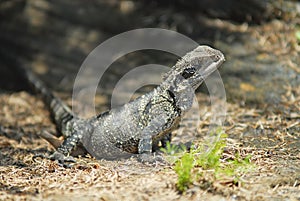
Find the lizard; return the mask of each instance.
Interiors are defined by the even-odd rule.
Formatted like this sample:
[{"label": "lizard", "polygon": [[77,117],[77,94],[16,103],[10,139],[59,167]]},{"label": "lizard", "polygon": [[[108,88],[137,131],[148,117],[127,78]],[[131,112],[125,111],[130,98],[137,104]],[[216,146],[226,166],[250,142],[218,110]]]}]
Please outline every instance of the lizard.
[{"label": "lizard", "polygon": [[157,149],[159,142],[168,139],[169,134],[178,127],[181,117],[191,108],[195,91],[211,73],[218,69],[225,60],[225,56],[220,51],[204,45],[198,47],[179,59],[175,65],[168,72],[163,75],[161,84],[157,86],[151,91],[127,103],[120,107],[114,108],[87,119],[80,118],[72,112],[70,108],[57,97],[30,71],[23,69],[26,78],[36,91],[41,94],[46,104],[49,108],[58,131],[63,135],[64,139],[62,143],[58,143],[50,134],[45,133],[40,135],[55,146],[56,150],[50,157],[62,164],[73,161],[72,153],[78,145],[82,145],[87,152],[97,159],[105,159],[112,160],[132,156],[132,154],[137,154],[141,155],[142,161],[147,161],[147,158]]}]

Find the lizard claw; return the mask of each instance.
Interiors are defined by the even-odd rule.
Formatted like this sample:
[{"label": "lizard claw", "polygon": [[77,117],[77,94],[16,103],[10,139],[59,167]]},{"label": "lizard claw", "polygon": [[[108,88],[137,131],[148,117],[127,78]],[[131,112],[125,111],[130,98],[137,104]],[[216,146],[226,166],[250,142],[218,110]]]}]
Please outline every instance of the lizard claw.
[{"label": "lizard claw", "polygon": [[49,159],[49,156],[47,156],[44,154],[35,154],[32,158],[33,161],[36,162],[36,158],[44,158]]},{"label": "lizard claw", "polygon": [[70,168],[72,167],[71,163],[75,163],[77,161],[71,156],[66,156],[61,153],[56,151],[52,155],[48,156],[44,154],[37,154],[32,157],[32,159],[35,163],[36,162],[36,158],[43,158],[54,161],[57,161],[59,166],[65,167],[66,168]]},{"label": "lizard claw", "polygon": [[49,159],[54,161],[54,160],[58,162],[59,165],[64,167],[66,168],[70,168],[72,167],[71,163],[75,163],[76,161],[74,157],[70,156],[65,156],[65,155],[61,153],[56,151],[56,152],[53,153],[49,158]]},{"label": "lizard claw", "polygon": [[166,160],[162,157],[164,156],[151,154],[141,153],[143,154],[139,154],[137,160],[142,163],[156,164],[158,162],[164,164],[166,164]]}]

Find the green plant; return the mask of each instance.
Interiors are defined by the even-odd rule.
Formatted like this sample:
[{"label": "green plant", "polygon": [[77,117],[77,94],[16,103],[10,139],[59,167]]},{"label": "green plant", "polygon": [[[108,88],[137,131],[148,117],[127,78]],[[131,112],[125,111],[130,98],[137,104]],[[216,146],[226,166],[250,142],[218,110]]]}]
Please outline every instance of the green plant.
[{"label": "green plant", "polygon": [[239,180],[239,176],[241,173],[245,173],[251,171],[254,167],[254,166],[250,161],[251,155],[247,155],[244,159],[238,154],[236,154],[234,159],[233,160],[229,160],[225,165],[224,168],[220,169],[217,173],[222,174],[224,174],[228,176],[232,176],[234,179],[234,181],[238,181]]},{"label": "green plant", "polygon": [[[165,153],[169,154],[173,157],[173,161],[175,165],[174,169],[178,176],[177,185],[176,183],[177,188],[180,192],[184,192],[195,180],[199,180],[199,177],[202,177],[206,172],[206,170],[213,170],[214,174],[214,180],[224,175],[232,177],[233,183],[237,183],[240,179],[239,178],[240,174],[247,172],[251,170],[253,166],[250,161],[251,155],[247,155],[243,160],[239,154],[236,154],[233,160],[224,161],[221,163],[221,158],[223,154],[223,151],[226,146],[226,140],[227,136],[221,129],[217,129],[214,134],[215,134],[215,139],[211,142],[207,141],[199,145],[197,149],[192,149],[188,153],[185,148],[183,152],[179,152],[178,147],[168,144],[166,148],[162,150]],[[198,174],[191,174],[196,173]]]},{"label": "green plant", "polygon": [[167,142],[166,147],[160,149],[166,156],[167,161],[172,164],[176,163],[176,162],[186,151],[187,150],[185,146],[183,145],[174,145],[169,143],[171,142]]},{"label": "green plant", "polygon": [[176,161],[174,169],[178,176],[177,187],[177,189],[181,192],[185,191],[192,182],[193,181],[192,178],[191,172],[194,166],[194,155],[193,157],[192,153],[185,153],[181,158],[181,159]]},{"label": "green plant", "polygon": [[217,135],[213,142],[211,143],[206,143],[202,145],[197,149],[193,151],[193,152],[196,157],[196,164],[204,169],[212,169],[219,168],[220,164],[220,159],[222,155],[224,147],[226,146],[226,139],[227,135],[220,129],[217,129],[216,133]]},{"label": "green plant", "polygon": [[296,31],[295,34],[297,41],[300,42],[300,29]]},{"label": "green plant", "polygon": [[193,153],[187,152],[187,148],[183,145],[177,146],[179,145],[173,145],[168,142],[167,143],[165,148],[161,148],[161,151],[166,154],[166,158],[171,164],[175,164],[175,165],[174,169],[178,176],[177,187],[177,189],[181,192],[185,191],[192,182],[191,170],[193,169],[194,165],[194,158],[192,154]]},{"label": "green plant", "polygon": [[169,142],[168,143],[167,141],[166,146],[167,147],[159,149],[164,153],[168,155],[175,155],[179,152],[181,151],[179,150],[184,151],[187,149],[182,145],[183,146],[174,145]]}]

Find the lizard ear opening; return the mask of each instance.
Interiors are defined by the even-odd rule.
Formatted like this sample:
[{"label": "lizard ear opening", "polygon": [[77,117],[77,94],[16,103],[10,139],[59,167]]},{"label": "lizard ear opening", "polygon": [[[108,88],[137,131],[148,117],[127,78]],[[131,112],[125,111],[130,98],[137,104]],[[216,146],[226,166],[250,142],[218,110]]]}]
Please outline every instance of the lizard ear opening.
[{"label": "lizard ear opening", "polygon": [[181,75],[183,78],[187,79],[193,76],[196,71],[195,67],[187,67],[189,68],[185,68]]}]

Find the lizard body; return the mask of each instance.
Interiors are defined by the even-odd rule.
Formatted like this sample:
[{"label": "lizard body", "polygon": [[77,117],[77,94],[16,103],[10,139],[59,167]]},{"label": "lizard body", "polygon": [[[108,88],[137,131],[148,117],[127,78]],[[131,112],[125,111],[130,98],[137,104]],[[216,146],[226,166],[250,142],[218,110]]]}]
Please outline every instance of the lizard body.
[{"label": "lizard body", "polygon": [[[113,159],[130,156],[130,154],[150,154],[158,145],[159,141],[163,140],[170,132],[177,128],[181,117],[191,108],[195,91],[205,79],[221,65],[225,60],[224,55],[219,51],[207,46],[200,46],[188,53],[182,58],[164,75],[162,83],[153,90],[126,104],[121,107],[115,108],[88,119],[82,119],[75,115],[60,99],[53,95],[51,91],[31,73],[26,70],[26,76],[28,80],[43,97],[51,112],[55,123],[59,132],[61,132],[65,139],[60,146],[56,143],[57,152],[53,156],[61,161],[65,157],[70,155],[77,145],[83,143],[84,147],[90,154],[98,159]],[[47,136],[43,136],[49,141],[51,141]]]}]

